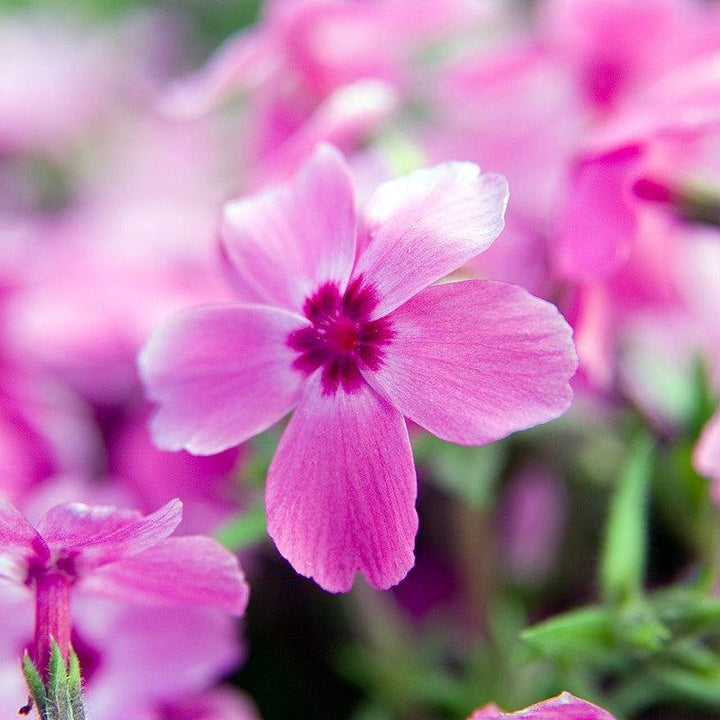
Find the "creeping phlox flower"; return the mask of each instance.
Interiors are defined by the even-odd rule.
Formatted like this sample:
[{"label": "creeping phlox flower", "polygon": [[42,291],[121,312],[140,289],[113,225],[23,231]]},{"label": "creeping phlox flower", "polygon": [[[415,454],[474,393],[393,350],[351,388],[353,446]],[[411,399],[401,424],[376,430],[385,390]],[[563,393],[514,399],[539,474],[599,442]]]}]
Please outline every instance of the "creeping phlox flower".
[{"label": "creeping phlox flower", "polygon": [[296,570],[331,591],[348,591],[358,570],[376,587],[386,588],[402,580],[414,561],[416,477],[404,415],[445,440],[480,445],[560,415],[571,403],[569,380],[577,365],[569,327],[553,306],[514,286],[477,280],[431,285],[488,247],[502,230],[508,191],[503,176],[483,174],[471,163],[451,163],[413,173],[380,186],[358,218],[350,175],[341,154],[322,144],[289,184],[227,204],[220,233],[240,303],[190,308],[154,332],[140,356],[140,369],[150,397],[160,405],[151,424],[158,445],[203,454],[215,453],[261,432],[295,408],[268,472],[266,496],[269,535]]},{"label": "creeping phlox flower", "polygon": [[107,596],[140,602],[203,605],[217,608],[240,616],[245,610],[249,591],[236,558],[212,539],[198,536],[168,538],[181,520],[182,505],[179,500],[173,500],[154,513],[144,516],[137,512],[106,506],[90,506],[79,503],[62,504],[50,509],[34,528],[23,515],[8,502],[0,498],[0,577],[27,584],[34,589],[36,601],[35,636],[29,654],[42,675],[48,672],[52,641],[56,642],[64,658],[69,655],[71,631],[70,596],[75,587]]},{"label": "creeping phlox flower", "polygon": [[539,703],[514,713],[503,713],[494,705],[489,705],[473,713],[468,720],[614,720],[613,716],[606,711],[590,703],[580,699],[568,693],[562,693],[561,695]]}]

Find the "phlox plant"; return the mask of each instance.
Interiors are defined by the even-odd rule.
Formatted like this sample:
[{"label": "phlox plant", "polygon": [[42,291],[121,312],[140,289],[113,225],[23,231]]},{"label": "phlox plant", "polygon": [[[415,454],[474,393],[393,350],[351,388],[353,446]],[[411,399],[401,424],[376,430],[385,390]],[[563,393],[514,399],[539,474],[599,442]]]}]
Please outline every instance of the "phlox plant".
[{"label": "phlox plant", "polygon": [[143,3],[136,0],[14,0],[0,7],[0,715],[66,720],[720,720],[720,409],[720,0],[217,0],[211,3]]}]

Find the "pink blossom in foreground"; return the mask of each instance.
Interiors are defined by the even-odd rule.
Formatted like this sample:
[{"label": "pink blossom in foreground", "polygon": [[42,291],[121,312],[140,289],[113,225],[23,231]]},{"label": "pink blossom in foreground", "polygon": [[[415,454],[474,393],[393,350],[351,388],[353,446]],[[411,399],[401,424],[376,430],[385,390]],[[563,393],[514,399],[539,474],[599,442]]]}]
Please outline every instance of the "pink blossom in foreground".
[{"label": "pink blossom in foreground", "polygon": [[508,187],[502,176],[483,174],[471,163],[451,163],[413,173],[380,186],[358,218],[350,175],[338,151],[321,145],[291,183],[226,205],[221,234],[239,303],[199,307],[179,314],[153,334],[139,357],[140,369],[150,398],[160,405],[151,426],[160,447],[208,455],[240,443],[274,424],[296,406],[268,472],[266,495],[269,534],[295,569],[331,591],[348,591],[357,572],[363,573],[374,587],[386,588],[402,580],[414,561],[416,478],[404,415],[444,439],[465,444],[483,444],[561,415],[572,400],[568,382],[577,365],[569,328],[555,308],[514,286],[480,280],[432,285],[488,247],[502,229]]},{"label": "pink blossom in foreground", "polygon": [[248,598],[248,589],[235,557],[211,539],[202,537],[167,538],[181,521],[181,503],[176,499],[149,516],[108,506],[90,506],[79,503],[58,505],[47,512],[35,527],[7,501],[0,499],[0,544],[2,556],[2,575],[9,579],[34,586],[36,599],[35,636],[30,655],[43,673],[48,665],[51,637],[55,640],[66,658],[71,644],[70,598],[75,586],[103,595],[140,602],[183,603],[215,607],[236,615],[243,614]]},{"label": "pink blossom in foreground", "polygon": [[606,711],[590,703],[580,699],[568,693],[563,693],[558,696],[513,713],[504,713],[494,705],[489,705],[473,713],[468,720],[614,720],[613,716]]},{"label": "pink blossom in foreground", "polygon": [[[168,710],[175,707],[206,706],[215,707],[216,692],[212,688],[218,680],[237,668],[245,653],[239,640],[236,620],[217,608],[180,606],[149,606],[101,598],[73,591],[72,614],[73,621],[72,644],[81,664],[85,705],[94,720],[141,720],[166,717]],[[0,589],[0,710],[2,717],[14,717],[27,692],[19,660],[32,638],[32,603],[29,588],[2,583]],[[235,693],[223,690],[218,699],[226,698],[228,708],[237,707],[239,711],[246,703]],[[238,713],[237,720],[246,716]]]}]

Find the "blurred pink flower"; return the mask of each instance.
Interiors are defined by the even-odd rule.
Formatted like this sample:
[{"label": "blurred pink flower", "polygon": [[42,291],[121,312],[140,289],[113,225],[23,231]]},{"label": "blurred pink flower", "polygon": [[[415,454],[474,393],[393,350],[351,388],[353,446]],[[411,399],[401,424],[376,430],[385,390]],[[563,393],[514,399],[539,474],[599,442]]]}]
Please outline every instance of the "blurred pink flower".
[{"label": "blurred pink flower", "polygon": [[247,455],[242,448],[231,448],[216,455],[204,456],[191,455],[185,451],[171,452],[160,450],[153,444],[147,429],[148,408],[144,403],[138,412],[125,412],[106,432],[109,481],[121,488],[132,498],[130,505],[146,512],[167,502],[174,497],[180,497],[183,503],[183,518],[178,530],[181,534],[210,533],[237,511],[242,499],[240,483],[232,483],[239,463]]},{"label": "blurred pink flower", "polygon": [[568,382],[576,367],[569,329],[555,308],[514,286],[478,281],[431,285],[489,246],[501,230],[508,189],[502,176],[481,174],[472,163],[448,164],[410,174],[379,187],[358,219],[350,177],[342,157],[330,146],[321,146],[290,184],[226,205],[221,235],[241,303],[200,307],[181,314],[153,334],[140,355],[140,370],[150,398],[160,404],[151,426],[158,446],[208,455],[239,443],[269,427],[297,406],[270,467],[266,494],[269,534],[297,570],[331,591],[348,591],[358,570],[376,587],[387,588],[402,579],[413,563],[413,544],[417,527],[415,474],[404,415],[446,440],[478,445],[556,417],[566,410],[572,397]]},{"label": "blurred pink flower", "polygon": [[55,151],[79,137],[106,109],[113,92],[117,68],[108,47],[109,38],[40,15],[5,14],[0,21],[0,154],[11,152]]},{"label": "blurred pink flower", "polygon": [[252,91],[248,99],[251,104],[250,139],[251,168],[254,186],[283,179],[294,172],[320,141],[328,141],[347,151],[354,149],[360,141],[388,121],[413,85],[417,82],[417,57],[447,36],[468,33],[491,14],[493,3],[464,0],[366,0],[361,3],[344,0],[279,0],[267,3],[260,23],[228,40],[205,68],[171,86],[160,104],[172,116],[186,117],[205,112],[229,94],[240,89]]},{"label": "blurred pink flower", "polygon": [[549,46],[569,65],[587,102],[602,111],[616,105],[669,70],[702,51],[712,12],[693,0],[580,0],[543,0],[539,5],[539,34],[542,44]]},{"label": "blurred pink flower", "polygon": [[613,716],[605,710],[565,692],[558,696],[513,713],[505,713],[498,709],[496,705],[489,705],[473,713],[468,720],[614,720]]},{"label": "blurred pink flower", "polygon": [[433,161],[463,157],[506,173],[514,195],[507,219],[513,243],[496,244],[491,252],[472,262],[470,269],[478,275],[517,282],[539,294],[568,301],[584,377],[592,387],[608,391],[617,381],[619,347],[637,314],[662,316],[683,309],[678,284],[679,257],[684,251],[673,202],[680,206],[683,191],[716,151],[702,141],[716,133],[720,119],[720,86],[717,69],[720,52],[720,14],[714,6],[689,0],[546,0],[534,4],[534,28],[512,30],[507,38],[448,66],[440,75],[439,98],[430,110],[438,126],[427,124],[425,144]]},{"label": "blurred pink flower", "polygon": [[[12,326],[12,308],[16,296],[20,291],[21,279],[13,264],[0,252],[0,465],[2,472],[0,491],[14,501],[19,499],[37,482],[50,475],[65,472],[87,472],[92,465],[98,437],[87,408],[76,396],[60,383],[40,371],[31,358],[17,351]],[[25,253],[18,252],[17,260],[26,261]],[[10,242],[11,251],[20,249]]]},{"label": "blurred pink flower", "polygon": [[2,573],[6,578],[35,587],[35,637],[30,654],[41,672],[45,672],[49,659],[51,638],[57,642],[64,656],[68,653],[71,638],[70,597],[76,586],[97,593],[141,602],[198,604],[218,608],[236,615],[243,614],[248,598],[248,589],[235,557],[211,539],[202,537],[168,538],[181,519],[181,503],[176,499],[149,516],[108,506],[88,506],[77,502],[56,506],[46,513],[35,528],[8,502],[0,499],[0,541],[3,559]]},{"label": "blurred pink flower", "polygon": [[501,500],[499,536],[503,546],[500,554],[503,568],[513,579],[523,582],[536,582],[546,577],[557,557],[566,521],[567,503],[563,484],[552,472],[541,466],[529,466],[523,468],[513,476],[505,489]]},{"label": "blurred pink flower", "polygon": [[36,248],[22,267],[13,270],[20,287],[8,301],[7,326],[15,354],[40,366],[69,385],[94,404],[118,405],[139,394],[134,357],[153,327],[172,312],[204,302],[220,302],[229,295],[219,276],[219,260],[214,242],[216,215],[228,191],[216,166],[217,155],[213,149],[213,132],[208,123],[190,123],[180,126],[140,116],[116,126],[102,147],[103,162],[89,168],[79,182],[78,196],[70,207],[43,222],[35,221],[24,242]]}]

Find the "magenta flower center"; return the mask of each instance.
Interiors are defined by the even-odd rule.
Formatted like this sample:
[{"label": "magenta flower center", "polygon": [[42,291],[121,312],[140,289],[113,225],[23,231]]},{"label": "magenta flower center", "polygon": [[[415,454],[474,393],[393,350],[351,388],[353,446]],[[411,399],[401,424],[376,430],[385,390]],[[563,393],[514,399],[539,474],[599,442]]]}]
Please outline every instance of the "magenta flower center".
[{"label": "magenta flower center", "polygon": [[322,367],[321,380],[324,394],[334,394],[340,386],[348,393],[358,391],[363,381],[361,370],[376,371],[382,366],[384,348],[392,338],[393,334],[389,318],[371,319],[371,314],[377,303],[376,293],[372,287],[363,283],[363,278],[359,277],[353,281],[342,296],[335,283],[329,282],[322,285],[306,299],[302,310],[312,326],[293,331],[288,338],[288,345],[299,354],[293,366],[308,376]]}]

